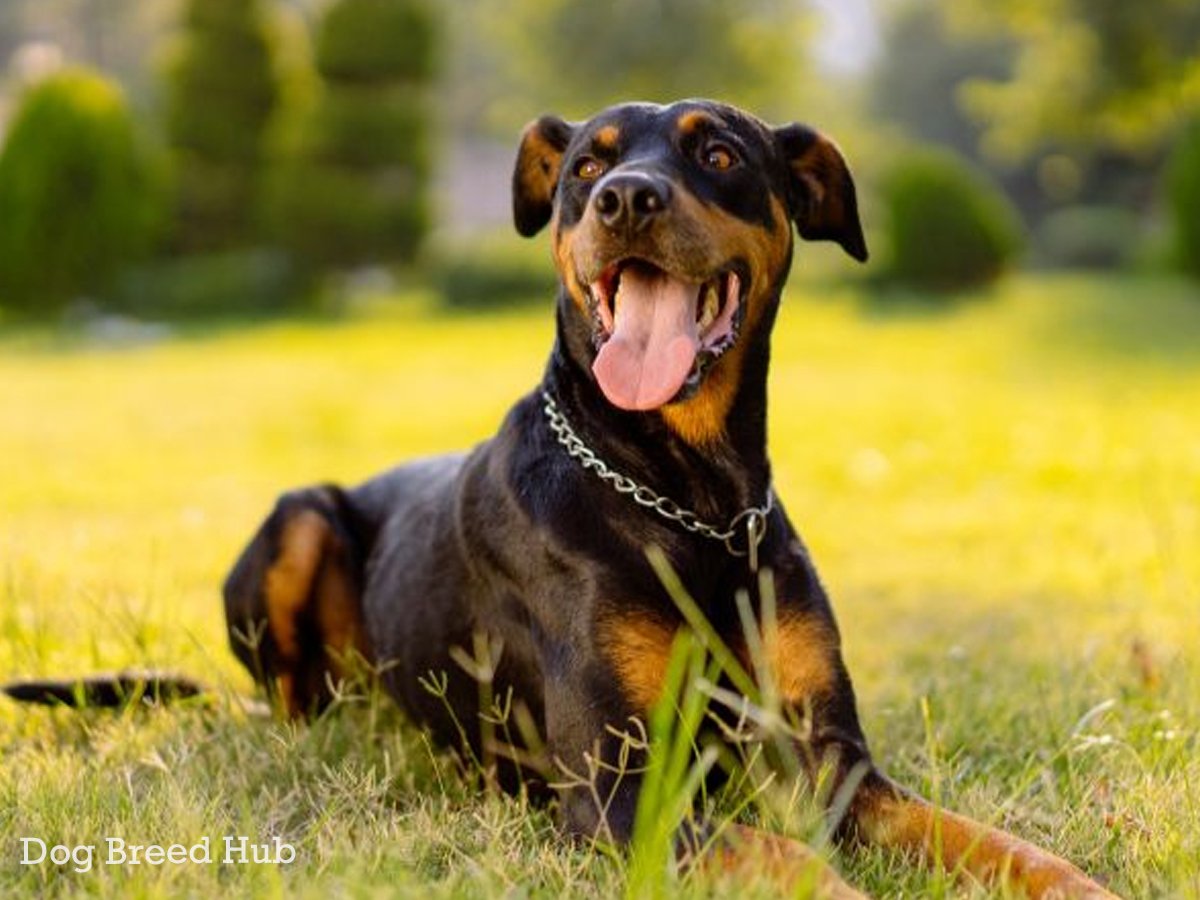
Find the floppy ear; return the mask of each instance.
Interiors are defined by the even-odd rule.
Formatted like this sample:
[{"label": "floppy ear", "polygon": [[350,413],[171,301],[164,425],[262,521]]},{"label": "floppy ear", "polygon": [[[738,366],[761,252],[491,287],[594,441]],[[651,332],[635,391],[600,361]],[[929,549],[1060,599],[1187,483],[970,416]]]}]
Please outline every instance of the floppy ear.
[{"label": "floppy ear", "polygon": [[514,220],[517,231],[524,237],[533,236],[550,221],[552,211],[553,197],[563,155],[574,132],[573,126],[554,116],[544,116],[529,124],[523,131],[512,180]]},{"label": "floppy ear", "polygon": [[841,153],[833,142],[815,130],[801,124],[791,124],[775,130],[774,134],[788,167],[789,193],[792,214],[801,237],[807,240],[834,240],[852,257],[861,262],[867,261],[868,253],[858,213],[855,187],[848,167]]}]

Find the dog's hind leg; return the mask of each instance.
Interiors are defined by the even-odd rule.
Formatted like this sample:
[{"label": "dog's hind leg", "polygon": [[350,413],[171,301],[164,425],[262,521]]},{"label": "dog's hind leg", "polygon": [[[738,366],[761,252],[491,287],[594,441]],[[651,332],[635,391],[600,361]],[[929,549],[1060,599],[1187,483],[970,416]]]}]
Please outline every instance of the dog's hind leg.
[{"label": "dog's hind leg", "polygon": [[354,657],[369,658],[369,647],[363,630],[361,600],[365,552],[362,535],[343,492],[334,486],[322,486],[284,494],[236,563],[224,585],[226,618],[232,649],[254,677],[279,699],[289,715],[297,716],[318,711],[331,700],[334,683],[350,674],[348,665]]}]

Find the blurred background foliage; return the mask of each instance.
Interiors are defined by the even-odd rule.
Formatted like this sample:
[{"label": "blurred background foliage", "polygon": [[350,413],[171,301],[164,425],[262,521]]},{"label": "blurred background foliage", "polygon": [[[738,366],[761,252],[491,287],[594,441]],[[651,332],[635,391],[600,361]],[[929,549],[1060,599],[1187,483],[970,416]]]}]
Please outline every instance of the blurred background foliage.
[{"label": "blurred background foliage", "polygon": [[1013,263],[1023,244],[1019,215],[1006,197],[989,183],[985,174],[960,157],[944,149],[911,150],[898,158],[881,179],[880,192],[890,229],[891,253],[884,275],[897,283],[944,291],[965,290],[983,286],[1000,277]]},{"label": "blurred background foliage", "polygon": [[430,224],[428,186],[433,168],[435,99],[429,87],[438,69],[440,34],[433,5],[413,0],[338,0],[330,5],[316,25],[313,59],[319,82],[312,107],[298,117],[292,145],[285,150],[273,200],[276,234],[296,258],[311,267],[364,265],[384,261],[411,263]]},{"label": "blurred background foliage", "polygon": [[[544,294],[553,281],[544,247],[519,243],[507,225],[509,170],[520,125],[545,110],[577,118],[615,100],[716,96],[748,107],[773,121],[804,119],[834,134],[854,162],[876,259],[868,289],[894,282],[935,293],[991,282],[1013,268],[1173,268],[1200,276],[1200,5],[1191,0],[753,0],[744,4],[691,0],[594,4],[556,0],[29,0],[5,0],[0,13],[0,315],[54,317],[75,306],[159,318],[274,309],[330,302],[360,284],[398,278],[428,280],[452,306],[506,303]],[[834,254],[814,253],[816,277],[831,277]]]},{"label": "blurred background foliage", "polygon": [[174,210],[170,240],[174,247],[184,253],[231,249],[251,244],[261,237],[258,225],[263,170],[267,162],[266,131],[279,106],[280,93],[269,26],[267,0],[186,0],[177,30],[168,41],[162,79],[165,134],[174,168]]},{"label": "blurred background foliage", "polygon": [[55,314],[83,291],[106,288],[123,267],[137,263],[147,255],[160,221],[161,181],[119,87],[105,77],[85,69],[61,69],[28,89],[14,118],[0,157],[0,295],[19,310]]}]

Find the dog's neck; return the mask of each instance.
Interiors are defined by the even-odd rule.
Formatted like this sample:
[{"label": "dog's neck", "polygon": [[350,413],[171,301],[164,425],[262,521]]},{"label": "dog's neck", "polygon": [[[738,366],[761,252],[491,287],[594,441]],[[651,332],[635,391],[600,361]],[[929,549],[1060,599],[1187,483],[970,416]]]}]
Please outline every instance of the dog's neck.
[{"label": "dog's neck", "polygon": [[578,317],[566,312],[571,301],[559,294],[556,341],[543,382],[582,440],[610,467],[706,517],[722,523],[742,509],[763,504],[772,479],[767,451],[766,384],[770,329],[775,303],[755,333],[742,336],[748,342],[736,393],[719,435],[710,442],[694,446],[670,428],[661,414],[654,412],[629,412],[614,407],[601,392],[587,365],[591,332],[577,321]]}]

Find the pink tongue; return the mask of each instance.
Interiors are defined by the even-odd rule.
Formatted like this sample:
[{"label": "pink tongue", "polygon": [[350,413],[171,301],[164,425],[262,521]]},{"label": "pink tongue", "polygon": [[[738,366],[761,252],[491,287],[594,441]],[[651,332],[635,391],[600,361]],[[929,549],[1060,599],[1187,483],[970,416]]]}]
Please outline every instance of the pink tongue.
[{"label": "pink tongue", "polygon": [[678,393],[689,374],[699,348],[699,340],[695,319],[698,286],[671,277],[660,271],[633,264],[623,270],[616,295],[613,334],[602,347],[593,365],[593,372],[604,394],[613,405],[628,410],[650,410],[664,405]]}]

